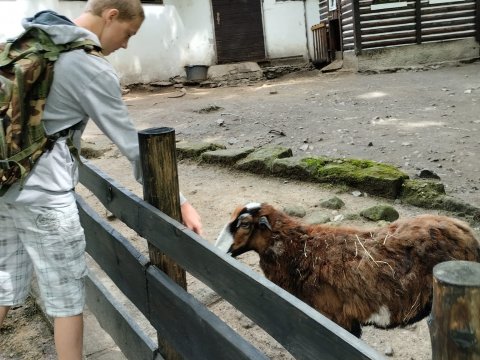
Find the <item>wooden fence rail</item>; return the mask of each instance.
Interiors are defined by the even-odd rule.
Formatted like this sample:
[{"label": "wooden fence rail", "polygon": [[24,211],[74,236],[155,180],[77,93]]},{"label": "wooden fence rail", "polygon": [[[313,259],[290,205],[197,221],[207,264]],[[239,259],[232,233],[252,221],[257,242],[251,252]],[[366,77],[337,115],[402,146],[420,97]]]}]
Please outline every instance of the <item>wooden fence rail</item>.
[{"label": "wooden fence rail", "polygon": [[[212,289],[261,327],[279,342],[297,359],[383,359],[381,355],[364,343],[298,299],[236,260],[226,255],[178,222],[170,218],[118,184],[85,160],[80,172],[80,180],[102,203],[113,214],[150,243],[170,257],[187,271]],[[78,198],[79,209],[87,240],[87,251],[120,289],[145,316],[161,336],[168,340],[185,359],[266,359],[266,356],[240,336],[193,297],[154,266],[121,235],[89,207],[83,199]],[[87,304],[101,324],[110,324],[112,316],[118,325],[103,326],[110,328],[110,334],[128,358],[139,359],[138,355],[129,357],[136,342],[145,358],[157,359],[161,358],[148,339],[143,336],[121,309],[115,310],[115,299],[111,301],[109,311],[105,310],[108,297],[98,282],[90,278]],[[125,328],[138,333],[125,337]],[[91,309],[100,304],[101,311]]]}]

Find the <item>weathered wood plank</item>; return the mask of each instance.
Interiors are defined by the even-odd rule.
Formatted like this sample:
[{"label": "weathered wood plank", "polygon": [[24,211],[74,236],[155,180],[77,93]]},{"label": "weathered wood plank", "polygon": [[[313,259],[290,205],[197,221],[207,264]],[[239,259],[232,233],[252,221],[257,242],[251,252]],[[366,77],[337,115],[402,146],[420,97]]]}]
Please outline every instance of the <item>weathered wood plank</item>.
[{"label": "weathered wood plank", "polygon": [[469,32],[473,34],[475,30],[473,25],[470,25],[466,24],[464,25],[453,27],[446,27],[440,28],[430,27],[426,28],[425,26],[422,32],[423,35],[436,34],[440,34],[451,35]]},{"label": "weathered wood plank", "polygon": [[423,38],[423,42],[427,42],[440,41],[446,40],[461,39],[465,38],[474,37],[475,33],[474,29],[469,31],[450,34],[442,33],[444,34],[426,34],[424,33],[422,37]]},{"label": "weathered wood plank", "polygon": [[[79,172],[80,182],[92,192],[100,201],[105,207],[115,209],[115,212],[111,211],[118,219],[127,224],[133,224],[138,222],[138,206],[129,207],[130,192],[119,184],[113,179],[89,162],[83,157]],[[134,199],[139,199],[136,195]]]},{"label": "weathered wood plank", "polygon": [[422,6],[422,14],[447,14],[451,14],[456,11],[458,12],[462,12],[466,10],[475,10],[475,1],[468,2],[464,1],[464,2],[453,3],[449,3],[438,5]]},{"label": "weathered wood plank", "polygon": [[429,22],[452,20],[458,19],[464,23],[469,24],[467,23],[474,24],[475,11],[473,8],[472,10],[458,11],[450,13],[441,13],[437,14],[431,13],[427,14],[422,12],[422,23]]},{"label": "weathered wood plank", "polygon": [[178,352],[183,358],[195,360],[200,359],[215,359],[230,360],[253,359],[269,359],[262,353],[241,337],[200,303],[191,295],[187,293],[178,285],[156,267],[152,265],[147,272],[147,279],[149,286],[152,325],[156,328],[158,332],[168,343],[173,345]]},{"label": "weathered wood plank", "polygon": [[148,301],[146,281],[145,275],[149,260],[135,249],[130,242],[114,229],[92,209],[86,203],[82,198],[77,197],[77,201],[80,217],[85,233],[87,241],[87,251],[102,269],[112,280],[117,286],[135,305],[144,315],[148,317]]},{"label": "weathered wood plank", "polygon": [[411,30],[402,32],[394,32],[379,34],[362,34],[362,42],[365,46],[368,42],[381,41],[388,41],[392,40],[392,41],[404,39],[408,42],[410,41],[408,40],[414,39],[415,41],[415,31],[416,30],[412,29]]},{"label": "weathered wood plank", "polygon": [[400,34],[409,33],[410,35],[416,31],[415,26],[415,24],[407,24],[403,25],[394,27],[396,28],[381,27],[381,26],[369,28],[365,26],[362,30],[362,37],[374,35],[380,35],[385,36],[387,35],[394,36],[394,34]]},{"label": "weathered wood plank", "polygon": [[[367,345],[304,303],[239,262],[224,254],[181,224],[168,217],[127,190],[119,187],[110,179],[85,161],[80,173],[82,183],[95,193],[101,202],[115,215],[122,216],[127,224],[154,245],[166,253],[193,275],[217,292],[270,334],[298,359],[322,358],[326,360],[342,358],[349,359],[382,359],[381,355],[376,352]],[[123,216],[125,208],[136,216]]]},{"label": "weathered wood plank", "polygon": [[148,359],[157,360],[162,359],[157,352],[157,346],[138,326],[135,322],[128,314],[124,308],[106,288],[101,283],[94,274],[89,274],[86,280],[86,298],[89,309],[95,316],[102,328],[106,330],[120,349],[127,359],[135,360],[140,359]]},{"label": "weathered wood plank", "polygon": [[381,13],[377,11],[372,11],[368,8],[369,9],[361,9],[361,15],[356,15],[361,18],[361,22],[374,21],[372,22],[390,19],[407,19],[415,20],[415,10],[413,6],[412,7],[404,8],[389,10],[385,10],[385,12]]},{"label": "weathered wood plank", "polygon": [[363,47],[364,49],[377,48],[402,45],[416,44],[416,38],[413,36],[409,38],[397,39],[392,39],[385,41],[365,42],[363,43]]}]

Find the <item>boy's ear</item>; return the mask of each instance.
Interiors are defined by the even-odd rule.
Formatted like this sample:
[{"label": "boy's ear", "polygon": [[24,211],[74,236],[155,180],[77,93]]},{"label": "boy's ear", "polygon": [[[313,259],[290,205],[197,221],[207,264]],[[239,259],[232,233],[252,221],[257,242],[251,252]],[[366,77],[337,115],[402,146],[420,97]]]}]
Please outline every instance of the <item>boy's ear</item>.
[{"label": "boy's ear", "polygon": [[118,15],[119,14],[119,10],[114,8],[110,9],[105,9],[102,14],[102,17],[107,21],[111,21],[115,19]]}]

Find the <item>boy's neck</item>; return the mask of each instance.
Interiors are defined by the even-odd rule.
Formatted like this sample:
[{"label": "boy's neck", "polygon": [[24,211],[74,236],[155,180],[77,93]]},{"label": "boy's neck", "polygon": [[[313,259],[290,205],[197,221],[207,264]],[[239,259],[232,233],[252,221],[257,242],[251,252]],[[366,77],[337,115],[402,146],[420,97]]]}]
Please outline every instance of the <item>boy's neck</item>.
[{"label": "boy's neck", "polygon": [[82,27],[90,31],[96,35],[100,38],[101,33],[102,33],[105,22],[103,18],[99,16],[97,16],[87,12],[86,12],[84,13],[83,13],[73,21],[77,26]]}]

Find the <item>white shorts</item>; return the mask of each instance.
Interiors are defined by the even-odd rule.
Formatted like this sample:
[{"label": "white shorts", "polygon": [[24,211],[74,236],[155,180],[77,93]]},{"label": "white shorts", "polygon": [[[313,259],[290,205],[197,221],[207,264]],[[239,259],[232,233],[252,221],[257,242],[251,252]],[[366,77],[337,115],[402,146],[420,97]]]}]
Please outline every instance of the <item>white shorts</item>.
[{"label": "white shorts", "polygon": [[36,207],[0,203],[0,306],[13,306],[22,304],[28,295],[34,268],[42,298],[44,302],[47,314],[54,317],[65,317],[77,315],[83,312],[85,301],[85,293],[84,278],[87,273],[85,253],[85,235],[79,219],[78,211],[75,202],[68,206],[56,208]]}]

